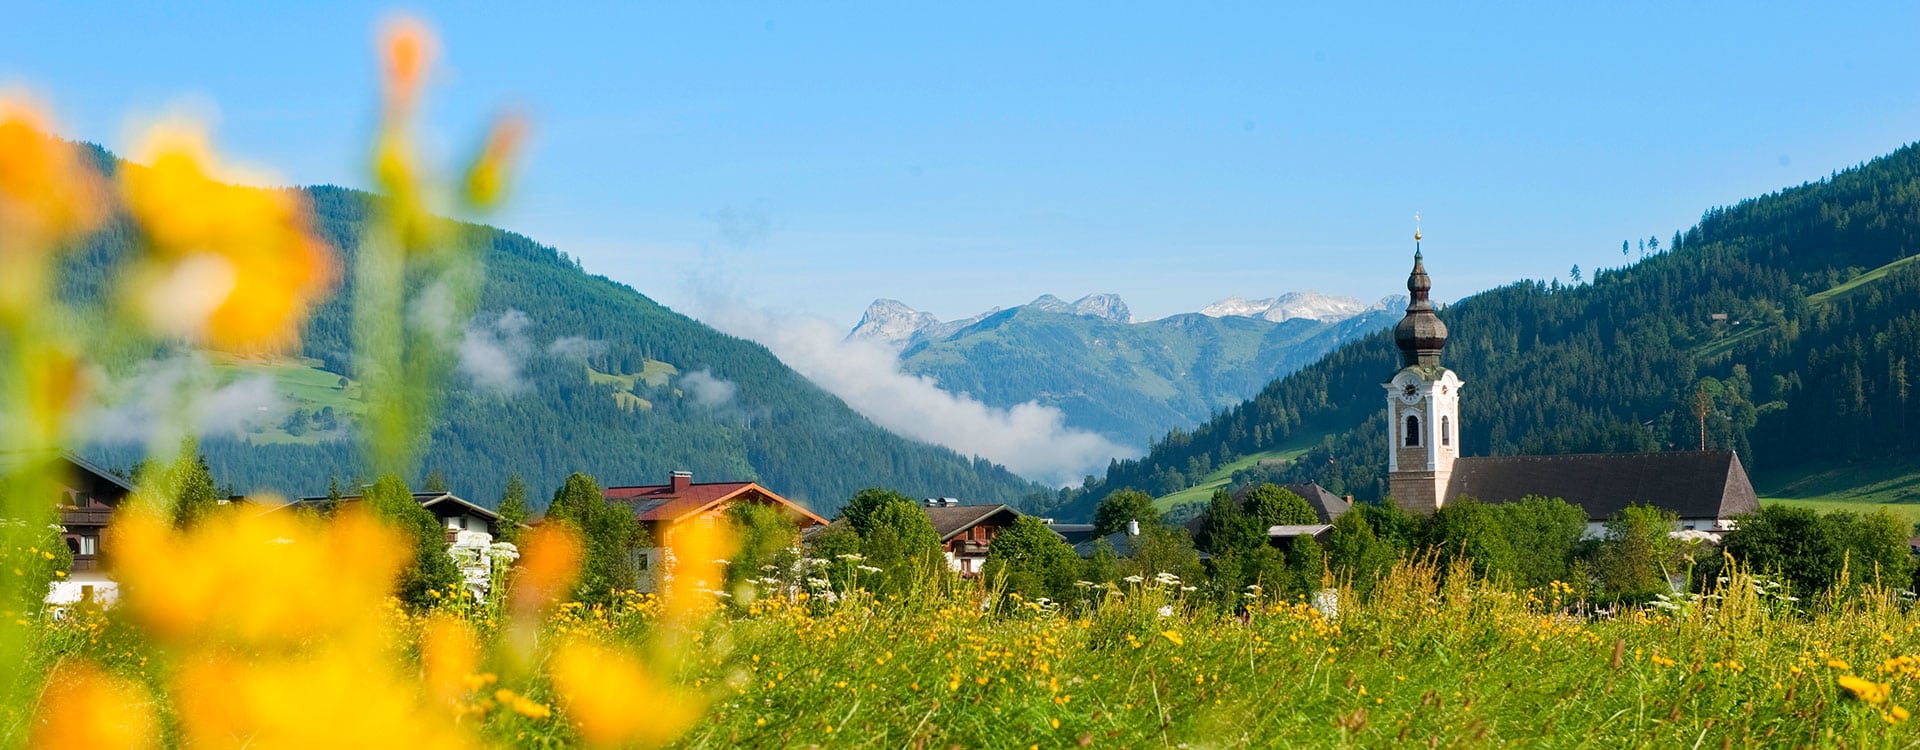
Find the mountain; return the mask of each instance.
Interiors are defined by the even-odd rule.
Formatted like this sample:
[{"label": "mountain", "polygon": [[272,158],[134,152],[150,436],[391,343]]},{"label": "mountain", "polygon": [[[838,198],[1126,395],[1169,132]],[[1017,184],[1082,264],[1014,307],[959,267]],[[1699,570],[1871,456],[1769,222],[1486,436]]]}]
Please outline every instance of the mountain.
[{"label": "mountain", "polygon": [[[1913,393],[1920,356],[1920,195],[1920,146],[1911,146],[1822,180],[1712,210],[1666,245],[1650,237],[1651,255],[1621,268],[1600,270],[1586,286],[1524,280],[1469,297],[1439,312],[1452,334],[1441,361],[1464,379],[1459,431],[1463,456],[1721,448],[1736,449],[1764,494],[1802,477],[1859,474],[1920,452],[1920,395]],[[1241,479],[1316,480],[1337,494],[1383,496],[1386,424],[1378,384],[1398,368],[1398,353],[1385,331],[1349,343],[1192,429],[1171,431],[1138,460],[1117,461],[1096,482],[1062,492],[1061,516],[1088,515],[1097,499],[1115,488],[1135,487],[1160,495],[1198,484],[1219,469],[1232,467]],[[1425,264],[1439,290],[1449,287],[1449,249],[1430,245]],[[1404,278],[1405,266],[1382,271],[1381,284]]]},{"label": "mountain", "polygon": [[1200,314],[1212,317],[1254,317],[1277,323],[1296,318],[1302,318],[1327,322],[1337,322],[1371,311],[1404,309],[1406,301],[1405,295],[1393,295],[1370,305],[1350,297],[1327,295],[1310,291],[1287,293],[1275,298],[1249,300],[1236,296],[1227,297],[1200,310]]},{"label": "mountain", "polygon": [[966,394],[992,406],[1007,408],[1030,402],[1061,409],[1068,426],[1098,433],[1123,446],[1143,446],[1170,428],[1199,421],[1255,392],[1271,379],[1311,362],[1342,342],[1391,324],[1399,316],[1358,305],[1354,316],[1324,321],[1298,315],[1281,323],[1258,317],[1226,317],[1189,313],[1138,323],[1118,295],[1094,294],[1069,303],[1049,294],[1009,310],[996,309],[962,321],[942,322],[892,300],[877,300],[848,337],[884,341],[899,349],[904,371],[933,378],[945,390]]},{"label": "mountain", "polygon": [[[885,486],[916,496],[957,496],[979,501],[1019,502],[1041,488],[989,463],[889,434],[792,370],[758,344],[721,333],[658,304],[630,287],[587,273],[557,250],[510,231],[476,226],[464,235],[487,265],[480,305],[460,345],[461,371],[449,374],[448,396],[423,455],[421,475],[438,470],[463,497],[490,504],[498,501],[511,471],[524,476],[536,506],[573,471],[589,472],[606,485],[662,483],[672,470],[692,470],[697,481],[753,479],[828,516],[862,487]],[[221,396],[264,392],[268,398],[233,409],[232,422],[201,443],[217,479],[241,491],[270,490],[299,496],[324,493],[331,477],[349,485],[362,466],[352,434],[359,387],[351,378],[352,345],[346,292],[317,308],[306,328],[300,356],[281,360],[215,361],[227,385]],[[133,245],[133,229],[122,219],[101,232],[64,265],[63,294],[79,303],[98,302]],[[350,261],[371,206],[368,194],[333,187],[304,188],[320,233]],[[106,466],[128,467],[142,456],[141,446],[117,433],[83,451]],[[98,153],[102,169],[137,168]],[[146,372],[154,366],[123,362],[120,371]]]}]

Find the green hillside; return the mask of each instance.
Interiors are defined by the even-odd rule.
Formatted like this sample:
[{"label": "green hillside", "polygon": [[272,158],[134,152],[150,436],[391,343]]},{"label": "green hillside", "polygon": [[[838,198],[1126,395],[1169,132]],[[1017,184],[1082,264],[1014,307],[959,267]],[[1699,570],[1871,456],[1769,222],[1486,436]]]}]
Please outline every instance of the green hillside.
[{"label": "green hillside", "polygon": [[[525,477],[536,505],[572,471],[586,471],[607,485],[662,483],[673,470],[691,470],[697,481],[753,479],[827,514],[862,487],[887,486],[915,496],[954,496],[983,501],[1023,502],[1043,489],[983,460],[900,438],[876,426],[786,366],[760,345],[722,334],[607,278],[587,274],[564,254],[513,232],[476,226],[468,250],[484,257],[487,274],[473,326],[485,328],[517,310],[505,348],[513,352],[515,388],[489,389],[455,372],[418,473],[442,472],[456,492],[482,503],[497,503],[511,471]],[[358,386],[339,382],[350,371],[349,290],[342,290],[309,320],[299,360],[220,362],[223,378],[267,374],[283,397],[280,410],[234,434],[208,435],[200,444],[218,480],[240,489],[319,495],[333,477],[347,482],[359,477],[358,440],[350,440]],[[119,262],[134,246],[132,229],[123,221],[110,223],[83,251],[68,257],[61,293],[79,303],[98,302]],[[334,187],[305,188],[320,234],[350,260],[369,209],[368,195]],[[110,435],[83,451],[103,465],[125,467],[142,458],[139,441]],[[292,434],[280,421],[297,411],[315,415],[327,410],[340,426]],[[679,386],[692,372],[731,386],[720,401]],[[104,170],[119,167],[109,154],[97,153]]]},{"label": "green hillside", "polygon": [[[1912,392],[1920,355],[1920,218],[1920,148],[1912,146],[1817,182],[1707,211],[1700,222],[1639,263],[1597,272],[1586,286],[1522,281],[1472,296],[1439,312],[1453,334],[1442,360],[1463,379],[1460,439],[1465,456],[1690,449],[1700,446],[1735,449],[1756,477],[1833,477],[1838,484],[1807,497],[1883,499],[1906,489],[1896,477],[1883,490],[1854,469],[1920,453],[1920,399]],[[1398,352],[1385,332],[1352,342],[1189,431],[1173,431],[1139,460],[1116,461],[1102,479],[1062,493],[1062,516],[1085,515],[1099,496],[1122,486],[1162,495],[1201,483],[1219,467],[1311,435],[1332,436],[1268,479],[1319,482],[1335,492],[1376,499],[1385,493],[1385,426],[1377,384],[1398,368]],[[1449,288],[1449,247],[1428,247],[1427,266],[1441,295]],[[1383,273],[1403,278],[1411,258],[1382,262]],[[1700,393],[1707,398],[1705,419],[1693,411]],[[1763,495],[1777,487],[1762,479]]]},{"label": "green hillside", "polygon": [[902,353],[903,368],[933,378],[949,391],[964,392],[993,406],[1008,407],[1031,401],[1061,409],[1069,426],[1099,433],[1123,445],[1143,446],[1172,428],[1197,423],[1257,392],[1266,382],[1307,365],[1342,343],[1389,326],[1399,314],[1375,311],[1334,323],[1298,318],[1276,323],[1257,318],[1185,314],[1137,324],[1024,306],[997,313],[941,339],[916,344]]}]

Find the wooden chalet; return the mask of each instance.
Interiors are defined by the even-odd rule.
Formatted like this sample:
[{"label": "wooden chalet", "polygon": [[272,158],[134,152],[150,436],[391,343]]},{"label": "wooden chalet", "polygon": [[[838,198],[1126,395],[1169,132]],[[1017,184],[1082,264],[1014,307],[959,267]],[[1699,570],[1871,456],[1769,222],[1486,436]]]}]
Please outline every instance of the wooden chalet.
[{"label": "wooden chalet", "polygon": [[940,540],[950,567],[964,576],[971,576],[979,574],[986,559],[992,539],[1015,522],[1021,514],[1004,504],[986,505],[963,505],[953,498],[927,499],[925,509]]},{"label": "wooden chalet", "polygon": [[726,482],[694,483],[691,472],[675,470],[664,485],[620,486],[604,488],[603,495],[609,502],[624,506],[631,510],[656,546],[644,549],[636,561],[643,572],[638,581],[639,590],[652,591],[663,552],[660,546],[666,533],[674,526],[686,523],[714,524],[729,508],[750,503],[779,508],[802,529],[827,525],[827,521],[803,506],[787,499],[753,482]]},{"label": "wooden chalet", "polygon": [[55,499],[60,535],[72,556],[72,564],[66,575],[54,581],[45,598],[48,604],[69,605],[84,602],[109,603],[117,598],[117,584],[107,577],[101,560],[109,547],[109,528],[114,511],[135,491],[131,483],[74,454],[62,452],[43,454],[0,454],[0,474],[9,474],[34,462],[46,462],[55,475],[60,489]]}]

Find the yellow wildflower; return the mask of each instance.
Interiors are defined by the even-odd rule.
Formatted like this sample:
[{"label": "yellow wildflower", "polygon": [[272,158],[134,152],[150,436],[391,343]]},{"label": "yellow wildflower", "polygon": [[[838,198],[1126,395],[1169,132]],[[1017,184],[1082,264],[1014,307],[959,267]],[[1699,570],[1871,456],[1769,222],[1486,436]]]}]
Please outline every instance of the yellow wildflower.
[{"label": "yellow wildflower", "polygon": [[1841,676],[1837,679],[1839,686],[1851,692],[1854,697],[1867,703],[1878,704],[1884,702],[1890,693],[1891,685],[1884,683],[1876,683],[1850,674]]},{"label": "yellow wildflower", "polygon": [[152,703],[139,684],[110,674],[87,662],[73,661],[58,665],[49,676],[36,710],[29,746],[35,748],[146,748],[156,746],[157,729]]},{"label": "yellow wildflower", "polygon": [[86,165],[80,148],[53,137],[53,126],[40,108],[17,96],[0,95],[0,228],[0,307],[10,312],[26,312],[44,296],[47,258],[61,243],[94,228],[102,218],[103,206],[96,173]]},{"label": "yellow wildflower", "polygon": [[458,618],[443,614],[436,614],[430,618],[422,629],[421,640],[421,668],[428,694],[442,704],[450,707],[458,705],[473,688],[472,682],[479,670],[480,644],[469,626]]},{"label": "yellow wildflower", "polygon": [[1180,633],[1174,630],[1162,631],[1161,635],[1176,646],[1184,646],[1184,640]]},{"label": "yellow wildflower", "polygon": [[510,600],[514,611],[522,616],[538,614],[563,598],[578,578],[584,555],[584,548],[578,532],[565,523],[545,523],[530,530],[522,537],[521,555],[513,582]]},{"label": "yellow wildflower", "polygon": [[332,255],[310,232],[304,206],[295,192],[231,185],[214,178],[215,161],[203,127],[188,121],[174,119],[149,130],[136,154],[148,167],[128,166],[119,175],[129,210],[145,231],[151,255],[138,266],[132,278],[133,305],[155,332],[229,352],[281,351],[296,342],[301,321],[333,279]]},{"label": "yellow wildflower", "polygon": [[562,706],[586,743],[600,748],[639,744],[656,747],[674,739],[700,718],[705,704],[699,697],[673,688],[652,675],[633,655],[576,639],[562,644],[549,661],[551,680]]}]

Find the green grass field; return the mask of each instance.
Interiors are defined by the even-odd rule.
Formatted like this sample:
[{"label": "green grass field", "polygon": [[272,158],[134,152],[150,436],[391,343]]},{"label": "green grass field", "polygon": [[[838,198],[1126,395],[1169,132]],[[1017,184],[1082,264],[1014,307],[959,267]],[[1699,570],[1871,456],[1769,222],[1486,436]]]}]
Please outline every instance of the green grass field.
[{"label": "green grass field", "polygon": [[633,391],[643,386],[654,388],[665,386],[680,372],[674,365],[662,361],[645,360],[639,373],[610,373],[600,371],[589,366],[587,371],[590,382],[597,385],[608,385],[614,388],[613,398],[618,405],[627,410],[648,410],[652,408],[652,402]]},{"label": "green grass field", "polygon": [[330,407],[343,423],[358,417],[364,410],[361,385],[346,376],[322,369],[322,361],[310,358],[262,358],[219,355],[212,362],[212,368],[223,385],[254,377],[264,376],[271,379],[274,391],[283,400],[279,407],[258,414],[250,423],[249,440],[261,444],[306,443],[329,439],[329,434],[317,431],[298,436],[287,433],[282,427],[282,420],[295,409],[316,413]]},{"label": "green grass field", "polygon": [[1209,501],[1215,491],[1231,484],[1232,473],[1261,464],[1273,464],[1284,465],[1290,463],[1319,441],[1322,436],[1314,435],[1299,438],[1276,449],[1246,456],[1221,466],[1213,471],[1198,485],[1157,498],[1154,505],[1162,512],[1182,504]]},{"label": "green grass field", "polygon": [[1839,466],[1795,474],[1760,474],[1753,477],[1763,502],[1799,505],[1826,512],[1840,510],[1867,513],[1883,508],[1920,524],[1920,457],[1901,460],[1887,460]]},{"label": "green grass field", "polygon": [[1920,254],[1897,260],[1862,274],[1853,279],[1824,291],[1812,294],[1807,298],[1811,302],[1825,302],[1846,294],[1864,285],[1881,279],[1893,270],[1920,260]]}]

